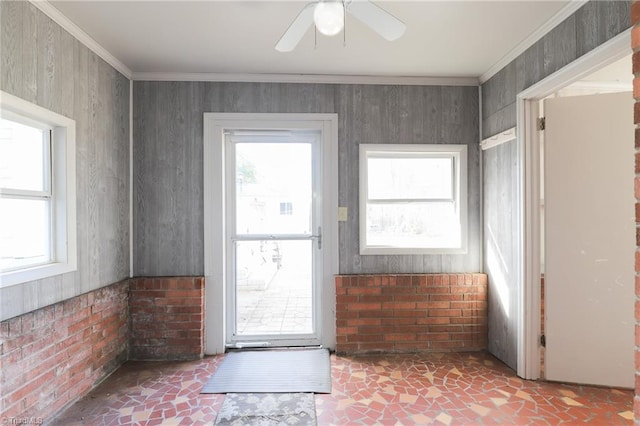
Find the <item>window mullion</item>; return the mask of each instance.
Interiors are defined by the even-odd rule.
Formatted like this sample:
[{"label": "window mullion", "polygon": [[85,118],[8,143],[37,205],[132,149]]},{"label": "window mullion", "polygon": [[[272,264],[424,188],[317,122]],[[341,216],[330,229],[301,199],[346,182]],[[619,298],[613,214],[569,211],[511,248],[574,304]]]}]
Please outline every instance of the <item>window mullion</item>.
[{"label": "window mullion", "polygon": [[43,182],[44,192],[48,193],[48,197],[52,197],[53,179],[53,171],[54,163],[53,165],[52,144],[52,130],[49,130],[43,133],[44,155],[43,162],[44,172],[44,176],[45,182]]},{"label": "window mullion", "polygon": [[0,197],[4,198],[21,199],[32,199],[36,200],[41,199],[52,199],[51,191],[39,191],[19,190],[8,188],[0,188]]},{"label": "window mullion", "polygon": [[428,203],[450,203],[456,200],[452,198],[448,198],[436,199],[435,198],[429,199],[405,199],[395,198],[393,199],[368,199],[367,202],[369,204],[405,204]]}]

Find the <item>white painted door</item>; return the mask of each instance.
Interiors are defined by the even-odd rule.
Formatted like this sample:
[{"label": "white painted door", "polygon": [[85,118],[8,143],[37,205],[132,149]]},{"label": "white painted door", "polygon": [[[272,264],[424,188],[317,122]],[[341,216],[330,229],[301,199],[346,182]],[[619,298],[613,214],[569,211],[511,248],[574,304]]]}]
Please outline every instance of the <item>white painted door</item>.
[{"label": "white painted door", "polygon": [[319,131],[294,130],[252,131],[241,130],[228,130],[225,138],[227,211],[226,219],[227,237],[227,345],[234,347],[259,347],[319,345],[321,341],[319,330],[320,299],[318,295],[318,283],[322,281],[322,214],[318,201],[322,192],[319,160],[321,135]]},{"label": "white painted door", "polygon": [[611,386],[634,387],[634,251],[635,247],[633,138],[632,95],[627,93],[549,99],[544,104],[546,120],[545,139],[545,274],[546,338],[545,375],[548,380]]}]

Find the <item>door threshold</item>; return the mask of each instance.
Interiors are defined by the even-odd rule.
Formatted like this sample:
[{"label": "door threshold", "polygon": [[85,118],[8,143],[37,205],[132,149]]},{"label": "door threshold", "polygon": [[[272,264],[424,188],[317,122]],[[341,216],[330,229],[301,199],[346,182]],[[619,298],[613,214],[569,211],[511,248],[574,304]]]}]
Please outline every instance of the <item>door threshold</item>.
[{"label": "door threshold", "polygon": [[276,351],[280,350],[285,351],[301,350],[316,349],[323,349],[322,345],[295,346],[262,346],[247,344],[229,344],[225,347],[227,351],[264,351],[269,350]]}]

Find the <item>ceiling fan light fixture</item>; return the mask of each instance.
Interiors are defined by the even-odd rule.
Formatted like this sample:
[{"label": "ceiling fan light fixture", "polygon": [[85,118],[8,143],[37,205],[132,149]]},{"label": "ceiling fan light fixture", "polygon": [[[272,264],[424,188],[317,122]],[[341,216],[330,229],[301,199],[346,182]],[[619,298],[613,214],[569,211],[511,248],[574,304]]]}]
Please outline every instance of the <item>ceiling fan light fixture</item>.
[{"label": "ceiling fan light fixture", "polygon": [[344,27],[344,7],[342,1],[339,0],[335,1],[321,1],[316,4],[314,11],[314,22],[317,29],[324,35],[331,36],[338,34]]}]

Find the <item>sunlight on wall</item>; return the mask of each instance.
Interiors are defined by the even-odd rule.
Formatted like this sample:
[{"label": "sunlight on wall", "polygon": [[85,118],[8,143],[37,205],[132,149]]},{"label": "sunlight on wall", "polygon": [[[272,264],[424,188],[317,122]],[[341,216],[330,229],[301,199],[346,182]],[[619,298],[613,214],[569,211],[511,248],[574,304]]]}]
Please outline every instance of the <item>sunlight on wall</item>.
[{"label": "sunlight on wall", "polygon": [[509,318],[510,312],[510,289],[505,278],[509,272],[502,254],[498,248],[497,249],[496,239],[491,226],[488,226],[488,232],[489,236],[486,256],[488,269],[488,273],[492,282],[492,287],[496,292],[502,308],[506,317]]}]

